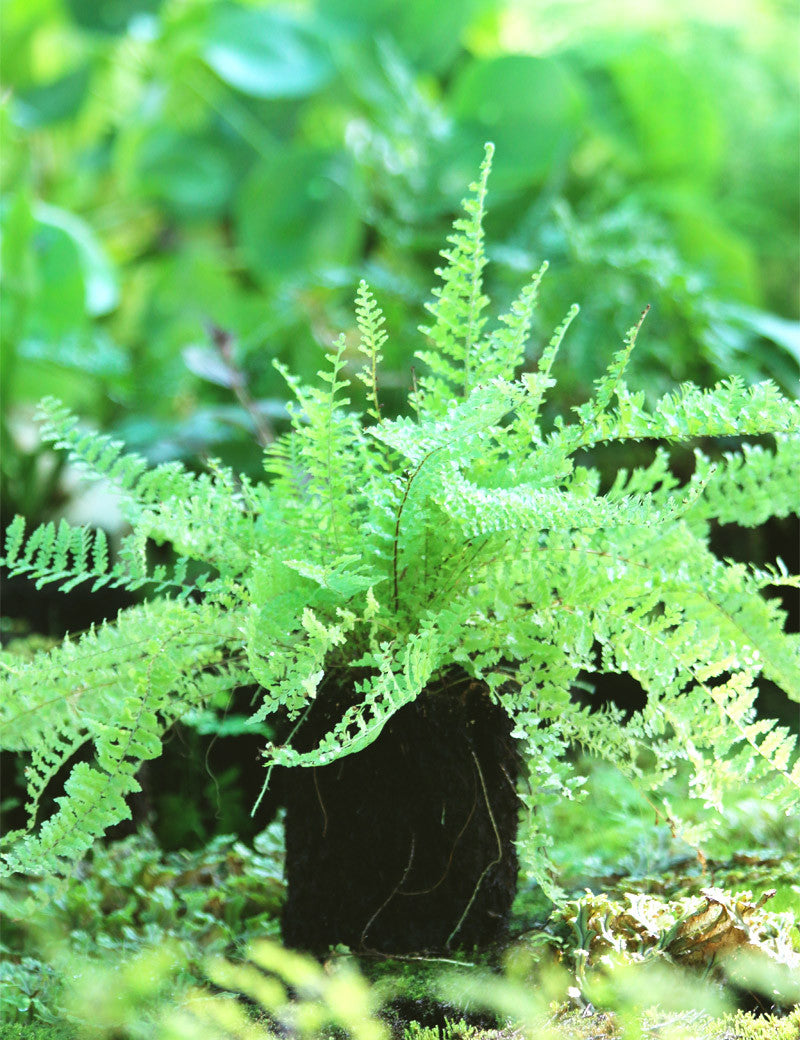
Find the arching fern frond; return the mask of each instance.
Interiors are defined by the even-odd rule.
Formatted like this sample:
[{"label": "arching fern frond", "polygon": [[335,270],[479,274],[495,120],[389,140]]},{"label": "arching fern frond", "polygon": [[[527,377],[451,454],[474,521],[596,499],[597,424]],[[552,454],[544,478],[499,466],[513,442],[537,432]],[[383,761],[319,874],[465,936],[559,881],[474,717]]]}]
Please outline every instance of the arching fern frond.
[{"label": "arching fern frond", "polygon": [[486,323],[483,312],[489,301],[483,290],[483,271],[486,264],[483,223],[485,203],[494,148],[487,143],[478,181],[470,187],[471,194],[464,202],[465,216],[456,220],[446,249],[440,254],[447,264],[435,271],[442,281],[441,287],[433,290],[434,301],[426,305],[434,320],[433,324],[419,329],[432,341],[433,349],[419,351],[415,354],[426,366],[430,373],[420,377],[416,405],[419,413],[436,417],[456,396],[465,397],[481,378],[483,374],[476,370],[474,353]]},{"label": "arching fern frond", "polygon": [[407,637],[401,645],[383,644],[377,654],[371,655],[378,670],[374,678],[357,683],[356,692],[361,696],[359,703],[347,709],[343,717],[313,750],[301,752],[288,745],[267,747],[265,757],[269,765],[298,766],[316,766],[329,764],[337,759],[362,750],[377,739],[389,719],[404,706],[418,697],[442,661],[443,642],[433,627]]},{"label": "arching fern frond", "polygon": [[130,592],[146,589],[152,593],[162,593],[184,598],[206,586],[209,574],[197,573],[190,582],[186,580],[188,557],[179,557],[171,568],[161,564],[149,567],[145,547],[147,532],[141,527],[133,534],[123,537],[115,560],[111,562],[107,537],[103,529],[94,529],[87,526],[75,527],[62,520],[57,527],[51,522],[43,524],[33,530],[26,540],[24,518],[17,516],[7,529],[5,551],[0,556],[0,565],[6,567],[9,577],[25,575],[33,579],[37,588],[56,583],[60,591],[67,593],[83,582],[92,582],[90,591],[94,592],[103,587],[123,588]]},{"label": "arching fern frond", "polygon": [[800,513],[800,438],[779,432],[775,437],[775,450],[770,450],[761,445],[744,444],[740,452],[727,452],[720,462],[712,463],[704,453],[695,450],[696,471],[707,475],[715,467],[718,472],[718,479],[709,480],[699,501],[692,506],[689,517],[692,521],[713,519],[723,524],[733,523],[746,527],[757,527],[773,516],[783,518]]},{"label": "arching fern frond", "polygon": [[30,827],[36,825],[40,798],[55,774],[85,744],[91,749],[91,759],[74,764],[57,812],[32,833],[18,839],[2,858],[7,871],[59,873],[83,853],[109,827],[130,815],[124,799],[139,788],[135,777],[141,763],[160,754],[162,735],[178,715],[208,699],[214,689],[225,689],[238,670],[223,662],[223,651],[236,647],[236,617],[227,617],[223,626],[211,604],[196,605],[164,600],[123,611],[114,626],[107,624],[26,663],[6,655],[2,660],[5,692],[0,711],[4,747],[29,751],[28,782]]},{"label": "arching fern frond", "polygon": [[46,397],[39,403],[37,418],[40,423],[42,439],[56,448],[66,450],[70,459],[81,471],[86,478],[94,480],[105,479],[111,481],[126,496],[140,503],[162,501],[166,498],[178,498],[191,492],[193,477],[180,463],[164,463],[152,469],[141,455],[125,451],[122,442],[96,432],[82,430],[79,419],[55,397]]},{"label": "arching fern frond", "polygon": [[[265,450],[266,482],[256,484],[213,461],[197,476],[175,463],[153,468],[109,436],[89,433],[53,398],[42,404],[43,435],[94,478],[113,482],[133,528],[113,557],[104,534],[59,523],[27,531],[18,517],[7,530],[2,561],[9,573],[72,591],[80,581],[139,590],[153,599],[27,663],[6,652],[0,659],[8,692],[0,707],[4,746],[29,757],[29,829],[6,842],[6,870],[63,873],[109,825],[124,817],[140,763],[159,752],[166,728],[181,714],[246,684],[259,690],[252,723],[280,711],[297,725],[331,681],[357,681],[355,702],[312,749],[291,738],[267,751],[267,764],[312,767],[361,751],[377,738],[395,714],[455,665],[488,684],[488,694],[508,712],[530,768],[528,800],[575,797],[580,789],[567,751],[576,744],[615,763],[671,822],[663,785],[689,764],[694,793],[716,808],[742,776],[752,778],[777,805],[796,808],[800,774],[791,733],[754,713],[759,679],[768,677],[791,699],[800,700],[798,638],[783,632],[785,613],[769,596],[771,584],[799,585],[780,562],[755,568],[714,557],[708,542],[712,523],[754,524],[800,512],[800,406],[769,383],[749,386],[734,376],[708,390],[687,385],[651,404],[624,380],[642,321],[629,331],[589,400],[565,416],[541,418],[559,346],[579,310],[574,304],[530,372],[520,373],[544,264],[493,330],[487,328],[483,218],[492,148],[488,146],[481,172],[445,250],[421,359],[426,364],[407,416],[382,418],[378,369],[387,340],[383,314],[363,281],[356,296],[358,378],[366,385],[369,424],[351,410],[348,349],[344,336],[333,346],[317,384],[308,387],[280,366],[294,395],[292,427]],[[626,671],[643,686],[647,705],[629,719],[614,710],[586,711],[570,695],[579,674]],[[660,442],[650,460],[605,480],[591,464],[597,450],[629,441]],[[547,836],[532,826],[530,871],[548,885]],[[42,822],[43,800],[57,772],[73,766],[59,809]],[[704,438],[692,475],[672,463],[671,445],[696,446]],[[154,543],[175,555],[170,566],[149,564]],[[718,437],[737,450],[714,453],[708,442]]]}]

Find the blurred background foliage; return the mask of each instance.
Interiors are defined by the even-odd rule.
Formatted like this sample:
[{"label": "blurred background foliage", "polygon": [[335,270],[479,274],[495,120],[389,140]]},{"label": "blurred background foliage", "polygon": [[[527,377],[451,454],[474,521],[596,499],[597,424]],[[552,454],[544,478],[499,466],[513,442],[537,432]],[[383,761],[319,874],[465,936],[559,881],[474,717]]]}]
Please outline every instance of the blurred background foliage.
[{"label": "blurred background foliage", "polygon": [[465,0],[458,4],[413,0],[310,0],[296,3],[196,0],[5,0],[2,41],[2,256],[5,297],[2,327],[4,513],[47,511],[57,474],[42,468],[26,424],[35,400],[50,391],[151,458],[219,456],[247,471],[260,469],[254,438],[268,439],[284,418],[284,388],[270,361],[277,356],[309,379],[336,333],[353,329],[352,300],[359,277],[366,276],[386,311],[391,334],[382,386],[389,413],[402,407],[437,254],[489,138],[498,145],[487,228],[491,259],[490,288],[501,307],[543,258],[550,259],[532,357],[574,299],[583,307],[561,361],[559,408],[581,399],[646,303],[653,304],[631,378],[654,395],[686,378],[707,384],[735,371],[752,380],[769,376],[794,393],[798,359],[798,85],[794,45],[799,11],[781,0],[740,0],[735,4],[568,0]]}]

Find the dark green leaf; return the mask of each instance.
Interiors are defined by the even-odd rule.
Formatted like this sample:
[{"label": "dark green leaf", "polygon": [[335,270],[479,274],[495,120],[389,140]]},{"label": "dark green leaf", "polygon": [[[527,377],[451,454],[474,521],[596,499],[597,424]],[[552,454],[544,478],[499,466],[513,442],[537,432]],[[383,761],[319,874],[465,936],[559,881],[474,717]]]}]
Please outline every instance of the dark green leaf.
[{"label": "dark green leaf", "polygon": [[20,92],[15,98],[14,107],[15,121],[21,126],[27,129],[42,127],[74,117],[81,107],[87,94],[91,75],[91,66],[87,63],[75,70],[46,83],[36,85]]}]

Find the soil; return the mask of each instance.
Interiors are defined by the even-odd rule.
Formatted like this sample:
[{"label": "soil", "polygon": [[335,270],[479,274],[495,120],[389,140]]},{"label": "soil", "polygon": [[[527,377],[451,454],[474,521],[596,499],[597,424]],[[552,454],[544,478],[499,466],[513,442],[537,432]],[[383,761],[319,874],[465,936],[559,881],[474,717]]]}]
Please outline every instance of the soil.
[{"label": "soil", "polygon": [[[517,883],[518,863],[515,845],[519,805],[516,789],[519,763],[507,714],[490,700],[485,686],[455,668],[391,718],[380,737],[367,749],[323,767],[290,770],[285,780],[287,901],[282,924],[286,944],[316,952],[341,943],[357,950],[391,953],[436,952],[492,945],[505,935]],[[327,681],[294,742],[302,750],[311,749],[356,698],[353,687],[354,676],[347,682]]]}]

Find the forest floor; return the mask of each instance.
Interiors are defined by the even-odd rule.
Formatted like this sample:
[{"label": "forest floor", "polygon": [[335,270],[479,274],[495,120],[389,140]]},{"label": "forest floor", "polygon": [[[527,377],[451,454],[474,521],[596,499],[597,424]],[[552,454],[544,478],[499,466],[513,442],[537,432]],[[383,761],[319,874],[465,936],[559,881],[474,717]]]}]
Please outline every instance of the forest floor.
[{"label": "forest floor", "polygon": [[[249,845],[233,836],[210,837],[193,850],[165,851],[147,829],[98,847],[68,879],[11,880],[2,896],[3,926],[0,938],[3,1040],[265,1040],[269,1037],[330,1040],[350,1034],[355,1040],[742,1040],[800,1040],[800,820],[778,818],[756,792],[744,790],[704,856],[652,819],[652,810],[607,765],[588,763],[590,798],[578,807],[554,804],[546,809],[554,869],[567,898],[556,906],[524,875],[513,910],[511,936],[503,948],[481,957],[459,950],[451,957],[359,958],[343,947],[331,951],[322,965],[279,946],[279,918],[284,895],[282,826],[280,816]],[[223,1026],[220,1015],[244,1016],[238,1026]]]}]

